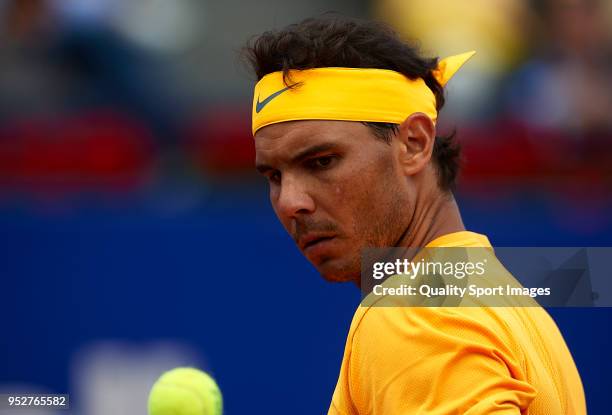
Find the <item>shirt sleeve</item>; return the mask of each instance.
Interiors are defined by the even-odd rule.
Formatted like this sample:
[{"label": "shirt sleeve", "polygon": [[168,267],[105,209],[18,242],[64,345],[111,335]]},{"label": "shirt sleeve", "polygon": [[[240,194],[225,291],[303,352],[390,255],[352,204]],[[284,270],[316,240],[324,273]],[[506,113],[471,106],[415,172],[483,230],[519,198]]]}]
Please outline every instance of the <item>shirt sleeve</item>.
[{"label": "shirt sleeve", "polygon": [[444,308],[373,307],[365,313],[353,335],[348,372],[351,399],[360,414],[418,414],[515,415],[525,413],[537,393],[527,380],[524,358],[500,319],[491,310],[476,307]]}]

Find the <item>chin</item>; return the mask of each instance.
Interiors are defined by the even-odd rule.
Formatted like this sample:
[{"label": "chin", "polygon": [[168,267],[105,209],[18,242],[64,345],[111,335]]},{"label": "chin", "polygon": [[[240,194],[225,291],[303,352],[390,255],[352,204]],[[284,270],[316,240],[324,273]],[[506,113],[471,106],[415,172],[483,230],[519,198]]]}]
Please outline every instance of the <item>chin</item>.
[{"label": "chin", "polygon": [[360,272],[358,267],[356,268],[351,264],[345,262],[340,259],[328,259],[322,261],[318,264],[314,264],[317,270],[326,281],[333,282],[352,282],[359,281],[360,277]]}]

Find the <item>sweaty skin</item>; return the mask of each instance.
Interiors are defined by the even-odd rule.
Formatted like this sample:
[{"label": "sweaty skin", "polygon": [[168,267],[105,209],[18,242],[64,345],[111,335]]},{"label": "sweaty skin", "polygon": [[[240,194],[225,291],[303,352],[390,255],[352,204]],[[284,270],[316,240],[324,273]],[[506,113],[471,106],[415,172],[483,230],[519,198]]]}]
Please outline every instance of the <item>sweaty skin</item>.
[{"label": "sweaty skin", "polygon": [[369,247],[402,246],[422,246],[439,236],[464,229],[457,206],[451,194],[440,189],[437,183],[437,173],[431,157],[435,135],[434,123],[425,114],[417,113],[406,118],[389,144],[377,138],[369,127],[359,122],[316,120],[292,121],[269,125],[259,130],[255,136],[257,170],[269,180],[270,200],[278,218],[307,258],[328,281],[353,281],[359,284],[361,249]]}]

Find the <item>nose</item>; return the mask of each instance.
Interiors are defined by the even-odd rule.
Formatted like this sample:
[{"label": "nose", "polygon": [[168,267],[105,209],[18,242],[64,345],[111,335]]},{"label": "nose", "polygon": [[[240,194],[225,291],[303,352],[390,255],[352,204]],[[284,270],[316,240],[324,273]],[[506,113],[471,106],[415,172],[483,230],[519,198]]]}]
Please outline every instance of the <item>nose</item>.
[{"label": "nose", "polygon": [[313,199],[307,190],[305,185],[298,179],[291,177],[284,176],[275,202],[277,213],[280,216],[285,219],[289,219],[296,218],[297,216],[314,212],[315,208],[315,204]]}]

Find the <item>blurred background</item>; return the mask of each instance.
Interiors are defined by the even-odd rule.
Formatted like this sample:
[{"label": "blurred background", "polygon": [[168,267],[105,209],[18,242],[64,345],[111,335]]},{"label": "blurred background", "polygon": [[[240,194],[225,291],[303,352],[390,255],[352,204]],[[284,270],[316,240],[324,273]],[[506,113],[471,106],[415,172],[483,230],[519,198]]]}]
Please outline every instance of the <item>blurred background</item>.
[{"label": "blurred background", "polygon": [[[326,284],[303,258],[270,210],[265,182],[254,173],[250,113],[253,78],[237,56],[240,49],[251,36],[327,11],[386,20],[407,39],[418,39],[425,54],[443,56],[477,49],[477,56],[451,81],[440,125],[445,132],[456,128],[465,152],[465,165],[456,194],[468,229],[487,234],[496,246],[612,246],[612,2],[601,0],[472,0],[468,3],[449,0],[316,0],[297,2],[274,0],[0,0],[0,305],[3,333],[0,337],[0,391],[33,391],[71,394],[72,414],[101,415],[145,414],[147,391],[160,372],[179,365],[194,365],[212,372],[224,393],[227,414],[258,413],[324,414],[333,392],[350,321],[360,295],[354,286]],[[590,414],[606,413],[612,363],[606,358],[612,346],[611,309],[551,309],[566,338],[583,378]]]}]

